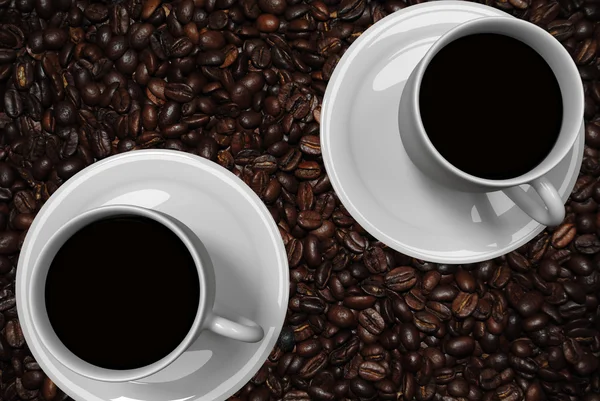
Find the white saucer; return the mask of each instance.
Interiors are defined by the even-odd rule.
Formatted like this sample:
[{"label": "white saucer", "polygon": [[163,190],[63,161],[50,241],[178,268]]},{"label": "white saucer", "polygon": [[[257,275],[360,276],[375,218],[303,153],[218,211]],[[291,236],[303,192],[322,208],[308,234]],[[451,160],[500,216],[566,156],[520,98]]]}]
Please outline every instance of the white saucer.
[{"label": "white saucer", "polygon": [[[216,164],[196,156],[168,150],[141,150],[112,157],[94,164],[69,180],[52,196],[39,213],[29,231],[19,259],[17,282],[17,298],[18,312],[28,345],[36,359],[51,379],[70,396],[78,400],[97,401],[144,401],[223,400],[245,385],[262,365],[275,345],[285,318],[289,294],[287,257],[279,232],[268,210],[250,188],[231,173]],[[218,312],[241,321],[237,314],[253,320],[264,328],[265,336],[261,342],[253,344],[238,342],[204,331],[193,346],[170,366],[158,373],[136,382],[110,383],[95,381],[73,373],[48,354],[31,326],[30,312],[24,302],[23,279],[32,272],[28,268],[51,233],[72,217],[92,208],[108,204],[132,204],[162,211],[183,221],[201,238],[209,252],[215,267],[217,289],[216,302]],[[168,324],[167,316],[162,324]]]},{"label": "white saucer", "polygon": [[[386,17],[364,32],[351,46],[339,62],[327,87],[322,108],[321,133],[324,163],[333,186],[341,201],[355,219],[372,235],[394,249],[410,256],[438,263],[470,263],[497,257],[522,245],[545,228],[534,221],[501,192],[473,194],[449,190],[428,179],[410,161],[401,142],[397,120],[399,102],[405,82],[414,68],[434,42],[443,34],[460,23],[487,16],[511,16],[501,11],[479,4],[459,1],[439,1],[412,6]],[[580,136],[572,151],[548,176],[565,202],[576,181],[582,158],[584,140],[583,121]]]}]

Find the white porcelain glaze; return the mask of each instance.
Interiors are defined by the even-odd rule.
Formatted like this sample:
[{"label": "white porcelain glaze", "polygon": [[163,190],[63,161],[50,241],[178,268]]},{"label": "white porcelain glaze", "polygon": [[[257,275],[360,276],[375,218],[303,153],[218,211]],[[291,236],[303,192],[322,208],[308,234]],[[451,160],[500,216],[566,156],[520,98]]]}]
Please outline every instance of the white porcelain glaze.
[{"label": "white porcelain glaze", "polygon": [[[19,261],[16,289],[18,311],[25,337],[33,354],[44,370],[66,393],[78,400],[101,401],[148,401],[223,400],[243,386],[262,365],[276,342],[284,320],[288,301],[288,268],[285,250],[277,228],[265,206],[249,187],[224,168],[197,156],[166,150],[141,150],[109,158],[94,164],[72,178],[55,193],[39,212],[25,240]],[[119,383],[102,382],[81,376],[66,368],[47,352],[33,327],[27,297],[26,285],[32,273],[32,266],[44,245],[54,232],[74,217],[99,206],[126,204],[148,208],[171,216],[183,222],[201,239],[209,253],[215,267],[216,285],[215,312],[243,324],[251,324],[250,318],[266,331],[263,340],[257,343],[243,343],[217,335],[207,330],[174,362],[161,371],[138,381]]]},{"label": "white porcelain glaze", "polygon": [[[196,341],[202,330],[208,330],[235,340],[249,342],[258,342],[264,337],[264,330],[254,322],[249,325],[243,325],[220,316],[213,311],[216,286],[214,268],[210,255],[203,243],[193,231],[178,219],[168,214],[151,209],[129,204],[115,204],[102,206],[91,209],[73,218],[64,224],[49,238],[33,264],[29,282],[25,284],[31,320],[33,324],[32,331],[36,332],[43,346],[61,363],[73,371],[88,378],[113,382],[122,382],[142,379],[162,370],[172,363]],[[195,264],[198,273],[200,294],[196,316],[191,328],[180,344],[167,355],[154,363],[136,369],[124,370],[104,369],[86,362],[75,355],[63,344],[53,329],[46,310],[45,287],[47,275],[55,255],[70,237],[92,222],[116,216],[140,216],[154,220],[166,227],[176,234],[188,250]],[[177,319],[176,315],[171,319]]]},{"label": "white porcelain glaze", "polygon": [[[562,44],[544,30],[531,23],[514,18],[498,17],[484,17],[465,22],[451,29],[433,44],[412,72],[403,89],[398,114],[399,131],[408,156],[419,169],[437,182],[450,188],[472,192],[486,192],[504,189],[505,194],[530,216],[545,225],[558,225],[564,219],[565,211],[563,202],[553,185],[543,176],[567,156],[578,137],[583,118],[584,98],[583,88],[577,68],[573,60]],[[563,112],[561,128],[555,146],[542,162],[533,169],[522,175],[511,179],[493,180],[476,177],[462,171],[450,163],[435,149],[428,136],[421,120],[419,102],[422,78],[430,62],[440,50],[450,43],[462,37],[482,33],[493,33],[512,37],[528,45],[546,60],[557,79],[562,95]],[[523,184],[530,184],[542,199],[542,203],[533,202],[531,197],[518,187]]]},{"label": "white porcelain glaze", "polygon": [[[321,114],[321,133],[324,162],[332,184],[342,202],[355,219],[372,235],[394,249],[414,257],[441,263],[465,263],[481,261],[501,255],[519,247],[545,228],[519,209],[503,192],[468,193],[450,189],[430,179],[415,166],[406,153],[398,129],[398,108],[405,84],[414,69],[434,43],[448,31],[462,23],[484,17],[512,16],[493,8],[470,2],[440,1],[412,6],[386,17],[363,33],[348,50],[337,65],[326,91]],[[576,180],[583,154],[583,121],[578,138],[568,155],[545,176],[555,187],[563,202],[568,198]],[[541,203],[539,196],[528,186],[523,185],[532,198]]]}]

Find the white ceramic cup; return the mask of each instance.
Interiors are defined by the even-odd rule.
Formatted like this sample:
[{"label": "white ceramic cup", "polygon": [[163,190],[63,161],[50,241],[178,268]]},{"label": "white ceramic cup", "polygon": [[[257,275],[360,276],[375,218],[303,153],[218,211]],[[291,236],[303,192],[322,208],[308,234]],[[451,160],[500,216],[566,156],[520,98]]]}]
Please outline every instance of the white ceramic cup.
[{"label": "white ceramic cup", "polygon": [[[564,205],[557,191],[545,176],[553,168],[567,155],[577,139],[583,120],[584,98],[583,88],[578,71],[571,57],[564,47],[547,32],[533,24],[509,17],[484,17],[461,24],[449,31],[438,39],[422,59],[409,77],[400,100],[399,113],[399,126],[403,144],[412,162],[425,174],[441,184],[461,191],[474,192],[489,192],[501,190],[528,215],[542,224],[551,226],[559,224],[564,219],[565,213]],[[447,161],[435,148],[428,137],[420,117],[419,96],[421,81],[430,62],[442,48],[458,38],[478,33],[494,33],[514,38],[528,45],[544,58],[557,78],[562,96],[563,110],[562,124],[556,144],[544,160],[533,169],[518,177],[500,180],[483,179],[469,174],[459,169]],[[519,186],[523,184],[529,184],[536,190],[543,202],[536,201]]]},{"label": "white ceramic cup", "polygon": [[[62,364],[76,373],[97,380],[116,382],[130,381],[142,378],[162,370],[178,358],[196,339],[202,330],[206,329],[223,336],[245,342],[258,342],[264,337],[263,329],[255,323],[251,325],[244,325],[217,315],[213,312],[215,293],[215,278],[214,269],[208,253],[202,242],[185,224],[174,218],[160,212],[136,206],[124,205],[111,205],[90,210],[71,220],[57,231],[44,246],[32,269],[31,280],[26,286],[29,290],[27,298],[29,303],[34,330],[38,331],[40,340],[50,353]],[[65,347],[52,329],[45,306],[45,282],[49,268],[57,252],[66,241],[79,230],[95,221],[115,216],[139,216],[149,218],[162,224],[176,234],[189,250],[197,268],[200,287],[200,295],[196,317],[190,330],[182,342],[166,356],[160,360],[144,367],[128,370],[114,370],[102,368],[88,363],[78,357]]]}]

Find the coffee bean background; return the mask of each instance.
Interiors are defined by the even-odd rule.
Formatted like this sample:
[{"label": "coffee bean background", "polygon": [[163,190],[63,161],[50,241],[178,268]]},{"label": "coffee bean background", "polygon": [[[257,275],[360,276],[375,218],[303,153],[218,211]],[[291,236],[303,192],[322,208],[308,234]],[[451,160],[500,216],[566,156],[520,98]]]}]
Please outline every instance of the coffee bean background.
[{"label": "coffee bean background", "polygon": [[[274,351],[253,379],[230,400],[259,401],[357,400],[442,401],[600,401],[600,216],[597,209],[600,202],[600,90],[598,48],[600,37],[600,3],[595,0],[484,0],[489,5],[541,26],[562,42],[577,64],[585,87],[585,154],[579,179],[568,202],[565,223],[547,230],[514,252],[487,262],[458,266],[431,263],[398,254],[372,238],[352,219],[333,192],[322,161],[319,134],[320,107],[325,87],[342,54],[366,28],[391,13],[421,1],[312,0],[133,0],[98,2],[86,0],[0,0],[0,400],[60,401],[69,399],[40,369],[26,345],[15,308],[14,282],[20,245],[37,211],[61,184],[91,163],[118,153],[147,148],[173,149],[197,154],[222,165],[243,179],[264,201],[280,229],[290,265],[290,299],[286,323]],[[518,69],[489,74],[521,74]],[[504,105],[509,118],[512,105]]]}]

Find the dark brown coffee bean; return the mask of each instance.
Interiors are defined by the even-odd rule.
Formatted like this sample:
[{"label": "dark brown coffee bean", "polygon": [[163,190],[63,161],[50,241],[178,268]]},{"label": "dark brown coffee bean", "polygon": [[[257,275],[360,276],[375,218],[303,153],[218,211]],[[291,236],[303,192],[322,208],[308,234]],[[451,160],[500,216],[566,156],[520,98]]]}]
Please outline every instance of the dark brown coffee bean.
[{"label": "dark brown coffee bean", "polygon": [[321,352],[316,355],[310,359],[306,360],[299,372],[299,377],[306,379],[313,377],[315,375],[327,364],[328,360],[327,354],[325,352]]},{"label": "dark brown coffee bean", "polygon": [[321,215],[317,212],[308,210],[304,210],[299,213],[297,222],[301,227],[305,229],[310,230],[316,229],[321,226],[322,222]]},{"label": "dark brown coffee bean", "polygon": [[35,212],[37,208],[34,194],[30,191],[24,191],[20,191],[15,194],[13,198],[14,205],[17,211],[21,213],[31,213]]},{"label": "dark brown coffee bean", "polygon": [[45,376],[42,371],[37,370],[33,370],[24,373],[21,379],[22,384],[25,389],[31,390],[35,390],[39,389],[42,385],[45,378]]},{"label": "dark brown coffee bean", "polygon": [[310,358],[316,355],[321,351],[322,347],[320,342],[316,339],[308,339],[296,345],[296,352],[301,356],[305,358]]},{"label": "dark brown coffee bean", "polygon": [[455,278],[457,285],[461,291],[468,292],[474,292],[476,288],[476,282],[473,276],[469,272],[462,270],[458,270],[456,273]]},{"label": "dark brown coffee bean", "polygon": [[589,258],[583,255],[574,255],[567,261],[566,266],[575,274],[581,276],[588,276],[593,273],[594,268],[592,263]]},{"label": "dark brown coffee bean", "polygon": [[448,354],[458,358],[462,358],[467,356],[472,353],[475,348],[475,342],[473,338],[465,336],[462,336],[449,339],[445,342],[445,350]]},{"label": "dark brown coffee bean", "polygon": [[290,391],[286,393],[283,397],[283,401],[311,401],[311,399],[308,393],[304,391],[300,390],[290,390]]},{"label": "dark brown coffee bean", "polygon": [[[444,304],[439,302],[431,301],[426,302],[426,310],[434,315],[439,319],[443,321],[449,321],[452,317],[452,312],[450,308]],[[477,314],[482,314],[481,319],[489,318],[489,313],[485,314],[480,310],[482,302],[486,300],[480,299],[478,307],[473,314],[475,318],[480,318]]]},{"label": "dark brown coffee bean", "polygon": [[549,33],[557,39],[557,40],[562,41],[567,39],[574,35],[575,29],[572,22],[568,20],[557,20],[548,24],[548,29]]},{"label": "dark brown coffee bean", "polygon": [[584,286],[579,283],[571,281],[564,281],[563,286],[564,290],[571,299],[579,304],[584,304],[586,300],[585,292],[586,293]]},{"label": "dark brown coffee bean", "polygon": [[262,32],[269,33],[276,32],[279,28],[280,23],[278,17],[274,15],[270,14],[261,14],[258,18],[256,22],[258,30]]},{"label": "dark brown coffee bean", "polygon": [[438,332],[441,326],[441,322],[434,314],[424,311],[420,311],[414,314],[414,323],[418,330],[426,334],[433,335]]},{"label": "dark brown coffee bean", "polygon": [[67,40],[68,36],[65,30],[58,28],[49,28],[44,31],[43,37],[43,41],[45,49],[50,50],[60,50]]},{"label": "dark brown coffee bean", "polygon": [[597,42],[594,38],[589,38],[582,41],[578,46],[575,52],[574,61],[579,65],[583,65],[588,63],[595,57],[597,50]]},{"label": "dark brown coffee bean", "polygon": [[295,238],[293,238],[286,246],[288,260],[290,267],[294,267],[298,265],[303,255],[303,243]]},{"label": "dark brown coffee bean", "polygon": [[[349,296],[343,299],[343,304],[349,308],[357,310],[364,310],[373,307],[377,299],[376,297],[368,295],[358,295],[356,296]],[[359,317],[360,320],[360,314]]]},{"label": "dark brown coffee bean", "polygon": [[164,88],[164,96],[169,99],[182,103],[188,102],[192,100],[194,95],[192,89],[189,85],[181,83],[167,83]]},{"label": "dark brown coffee bean", "polygon": [[376,394],[376,390],[370,382],[365,380],[360,377],[356,377],[352,379],[350,386],[351,391],[357,396],[363,398],[368,398],[372,397]]},{"label": "dark brown coffee bean", "polygon": [[399,333],[400,339],[402,343],[406,349],[415,351],[419,349],[420,345],[420,338],[418,329],[411,323],[407,323],[400,326]]},{"label": "dark brown coffee bean", "polygon": [[298,193],[297,191],[296,201],[298,206],[301,211],[307,211],[312,209],[314,205],[315,201],[313,190],[311,185],[307,182],[301,182],[298,187]]},{"label": "dark brown coffee bean", "polygon": [[368,242],[365,237],[364,237],[355,231],[351,231],[346,234],[343,239],[344,246],[354,253],[361,253],[365,251],[368,245]]},{"label": "dark brown coffee bean", "polygon": [[458,397],[467,397],[469,393],[469,383],[464,379],[459,377],[448,383],[447,388],[448,392],[451,396]]},{"label": "dark brown coffee bean", "polygon": [[463,319],[468,317],[474,312],[477,307],[479,300],[479,296],[475,293],[458,292],[458,294],[452,303],[452,310],[453,314],[459,318]]},{"label": "dark brown coffee bean", "polygon": [[415,269],[411,267],[407,266],[398,267],[393,269],[385,275],[385,283],[386,287],[394,291],[408,291],[416,284],[417,280]]},{"label": "dark brown coffee bean", "polygon": [[372,361],[363,361],[360,365],[358,369],[358,373],[360,377],[366,380],[375,382],[384,379],[387,373],[385,369],[379,363]]},{"label": "dark brown coffee bean", "polygon": [[430,300],[441,302],[453,302],[457,295],[458,295],[459,291],[456,287],[447,285],[439,285],[434,288],[428,296]]},{"label": "dark brown coffee bean", "polygon": [[495,392],[498,399],[502,401],[517,401],[522,400],[523,394],[520,388],[513,384],[509,384],[498,387]]},{"label": "dark brown coffee bean", "polygon": [[320,314],[324,312],[326,306],[324,302],[320,298],[316,297],[305,297],[300,300],[300,310],[306,313],[311,314]]},{"label": "dark brown coffee bean", "polygon": [[108,17],[109,12],[107,6],[101,3],[92,3],[85,8],[83,12],[85,17],[89,20],[93,22],[102,22],[109,18]]},{"label": "dark brown coffee bean", "polygon": [[5,332],[6,340],[9,345],[14,348],[18,348],[22,347],[25,343],[25,339],[20,325],[18,320],[12,320],[7,322],[5,328]]},{"label": "dark brown coffee bean", "polygon": [[576,238],[575,243],[575,247],[578,252],[585,254],[594,254],[600,251],[600,241],[595,234],[586,234],[580,236]]},{"label": "dark brown coffee bean", "polygon": [[[318,239],[315,235],[308,235],[304,240],[304,257],[309,267],[313,268],[321,265],[322,260],[322,256]],[[277,181],[271,179],[270,183],[274,183],[279,185]]]},{"label": "dark brown coffee bean", "polygon": [[379,247],[369,247],[364,254],[363,259],[364,264],[368,270],[370,272],[374,274],[384,272],[387,268],[387,262],[385,254],[383,250]]},{"label": "dark brown coffee bean", "polygon": [[298,164],[296,169],[294,173],[297,178],[305,180],[312,180],[318,178],[321,173],[321,169],[317,162],[307,161],[303,161]]},{"label": "dark brown coffee bean", "polygon": [[528,273],[530,268],[530,263],[524,256],[517,252],[512,252],[506,255],[506,259],[508,263],[512,269],[522,273]]},{"label": "dark brown coffee bean", "polygon": [[358,315],[358,320],[361,326],[371,333],[377,335],[381,333],[385,327],[385,322],[382,316],[374,309],[370,308],[360,312]]},{"label": "dark brown coffee bean", "polygon": [[4,109],[7,115],[12,118],[16,118],[20,116],[24,111],[24,107],[22,99],[19,93],[16,90],[12,89],[6,91],[4,95]]},{"label": "dark brown coffee bean", "polygon": [[0,254],[6,255],[13,254],[18,251],[20,237],[18,233],[13,231],[5,231],[0,233]]},{"label": "dark brown coffee bean", "polygon": [[560,271],[560,265],[556,261],[549,259],[543,259],[539,266],[538,272],[543,279],[547,281],[555,281],[559,277]]},{"label": "dark brown coffee bean", "polygon": [[307,136],[303,136],[300,140],[299,146],[301,151],[305,154],[312,156],[316,156],[321,154],[320,140],[318,136],[308,135]]},{"label": "dark brown coffee bean", "polygon": [[357,318],[351,310],[342,306],[334,305],[329,308],[327,315],[328,320],[336,325],[341,328],[353,328],[357,326],[358,322]]},{"label": "dark brown coffee bean", "polygon": [[539,311],[544,301],[543,295],[537,291],[530,291],[523,296],[516,304],[517,311],[524,317],[528,317],[533,315]]}]

